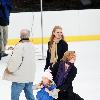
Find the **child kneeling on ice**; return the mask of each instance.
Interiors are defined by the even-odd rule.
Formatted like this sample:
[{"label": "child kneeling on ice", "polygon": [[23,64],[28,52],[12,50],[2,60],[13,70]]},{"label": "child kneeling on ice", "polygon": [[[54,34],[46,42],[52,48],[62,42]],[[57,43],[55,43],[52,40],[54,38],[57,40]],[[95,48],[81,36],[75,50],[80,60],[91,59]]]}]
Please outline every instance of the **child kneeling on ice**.
[{"label": "child kneeling on ice", "polygon": [[38,100],[50,100],[57,99],[58,98],[58,94],[59,90],[55,88],[57,87],[56,86],[53,81],[53,77],[51,73],[51,70],[47,69],[47,71],[46,69],[42,76],[42,80],[41,83],[38,84],[33,86],[33,89],[40,89],[37,93],[36,97],[37,99]]}]

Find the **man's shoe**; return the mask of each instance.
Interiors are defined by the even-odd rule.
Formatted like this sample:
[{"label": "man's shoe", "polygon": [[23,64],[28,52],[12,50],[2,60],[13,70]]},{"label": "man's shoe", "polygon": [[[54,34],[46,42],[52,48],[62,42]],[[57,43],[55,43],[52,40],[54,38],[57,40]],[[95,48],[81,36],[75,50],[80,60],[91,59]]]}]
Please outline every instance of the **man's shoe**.
[{"label": "man's shoe", "polygon": [[1,59],[1,52],[0,54],[0,61]]},{"label": "man's shoe", "polygon": [[4,53],[2,53],[1,56],[2,57],[8,56],[8,54]]}]

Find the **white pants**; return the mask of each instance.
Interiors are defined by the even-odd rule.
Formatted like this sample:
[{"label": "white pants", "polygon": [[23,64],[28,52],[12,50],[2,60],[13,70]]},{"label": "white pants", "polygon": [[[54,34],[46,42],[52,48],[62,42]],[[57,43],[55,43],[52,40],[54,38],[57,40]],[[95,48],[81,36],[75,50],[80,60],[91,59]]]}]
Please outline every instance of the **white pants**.
[{"label": "white pants", "polygon": [[0,26],[0,52],[4,52],[5,51],[6,43],[7,45],[8,33],[8,26]]}]

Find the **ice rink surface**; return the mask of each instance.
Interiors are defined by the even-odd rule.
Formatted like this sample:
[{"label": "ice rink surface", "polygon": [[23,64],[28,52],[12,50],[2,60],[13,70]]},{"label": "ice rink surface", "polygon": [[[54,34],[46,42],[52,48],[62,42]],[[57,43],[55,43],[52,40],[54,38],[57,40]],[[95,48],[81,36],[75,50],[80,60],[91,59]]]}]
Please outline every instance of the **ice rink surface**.
[{"label": "ice rink surface", "polygon": [[[76,51],[77,58],[75,64],[75,65],[77,68],[78,72],[76,76],[76,77],[73,82],[73,86],[74,92],[78,94],[86,100],[100,100],[100,41],[86,41],[82,42],[68,42],[69,48],[69,50],[73,50]],[[2,79],[3,72],[6,67],[7,62],[9,58],[9,55],[8,57],[4,57],[0,62],[0,100],[11,100],[10,97],[11,92],[10,88],[11,86],[11,82],[10,82],[3,80]],[[41,75],[42,75],[45,64],[45,60],[40,60],[38,59],[42,58],[41,53],[42,52],[41,50],[42,46],[40,45],[35,45],[36,51],[36,68],[37,68],[36,73],[34,84],[37,83],[41,81]],[[24,96],[24,92],[22,92],[20,96],[20,100],[26,100]],[[46,55],[47,45],[43,45],[44,49],[44,55],[46,58]],[[36,91],[34,91],[34,95],[36,95]],[[10,51],[5,51],[8,52]]]}]

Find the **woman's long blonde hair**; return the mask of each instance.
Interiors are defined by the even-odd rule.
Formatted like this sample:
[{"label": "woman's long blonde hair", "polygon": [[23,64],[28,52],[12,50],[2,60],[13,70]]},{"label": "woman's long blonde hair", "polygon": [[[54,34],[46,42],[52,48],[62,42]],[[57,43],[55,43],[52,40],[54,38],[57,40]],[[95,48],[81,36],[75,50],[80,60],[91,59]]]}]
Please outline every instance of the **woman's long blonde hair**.
[{"label": "woman's long blonde hair", "polygon": [[63,58],[61,60],[65,62],[69,61],[74,57],[76,57],[75,52],[76,51],[66,51],[64,54]]},{"label": "woman's long blonde hair", "polygon": [[[51,34],[49,45],[49,51],[51,47],[52,46],[55,35],[53,33],[54,31],[55,33],[56,29],[61,29],[62,31],[62,27],[60,26],[55,26],[52,31],[52,36]],[[64,40],[64,35],[62,33],[62,40]]]}]

